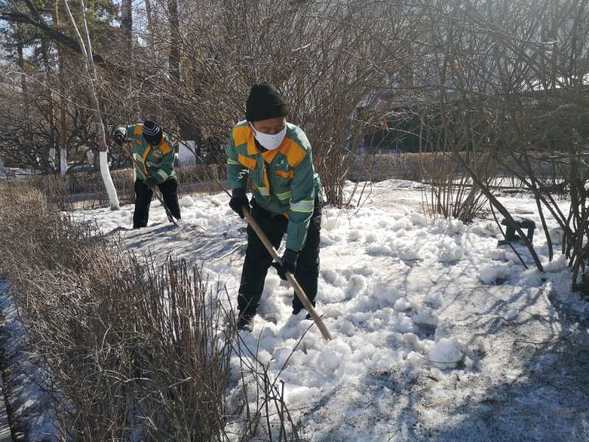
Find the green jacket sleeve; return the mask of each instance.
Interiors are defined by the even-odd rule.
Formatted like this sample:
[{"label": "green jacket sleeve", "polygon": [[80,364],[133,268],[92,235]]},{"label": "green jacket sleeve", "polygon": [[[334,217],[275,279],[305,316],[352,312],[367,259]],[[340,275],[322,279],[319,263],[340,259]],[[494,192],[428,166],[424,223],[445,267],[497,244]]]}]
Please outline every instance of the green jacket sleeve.
[{"label": "green jacket sleeve", "polygon": [[138,139],[135,135],[135,131],[136,125],[126,125],[127,135],[127,144],[125,147],[133,159],[134,174],[136,179],[143,180],[146,178],[142,159],[138,158],[134,152],[134,146]]},{"label": "green jacket sleeve", "polygon": [[127,140],[130,141],[134,141],[138,138],[134,135],[136,125],[128,125],[130,126],[126,126],[127,136]]},{"label": "green jacket sleeve", "polygon": [[315,174],[312,159],[311,151],[309,149],[301,163],[294,170],[294,176],[291,182],[291,200],[288,212],[287,242],[285,247],[295,251],[299,251],[303,248],[306,237],[309,224],[314,210],[315,198],[315,187],[314,178]]},{"label": "green jacket sleeve", "polygon": [[171,145],[171,150],[161,158],[163,159],[157,168],[153,167],[150,170],[150,176],[156,180],[157,184],[161,184],[173,175],[174,175],[175,148],[176,146]]},{"label": "green jacket sleeve", "polygon": [[238,161],[238,153],[235,147],[231,134],[225,149],[227,156],[227,186],[231,189],[245,188],[249,171]]}]

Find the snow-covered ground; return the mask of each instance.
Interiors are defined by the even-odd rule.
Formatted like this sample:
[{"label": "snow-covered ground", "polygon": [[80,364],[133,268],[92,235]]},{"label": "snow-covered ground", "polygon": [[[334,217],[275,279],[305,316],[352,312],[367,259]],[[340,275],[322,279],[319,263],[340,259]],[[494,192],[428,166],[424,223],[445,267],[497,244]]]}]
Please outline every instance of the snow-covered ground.
[{"label": "snow-covered ground", "polygon": [[29,440],[50,442],[58,439],[57,420],[50,405],[55,398],[53,392],[49,392],[43,387],[46,386],[45,365],[43,360],[29,351],[30,347],[27,341],[27,332],[19,316],[17,307],[8,291],[8,284],[0,278],[0,346],[3,360],[0,365],[4,371],[2,377],[2,392],[4,401],[10,404],[11,410],[11,422],[12,430],[22,438],[23,433],[28,436]]},{"label": "snow-covered ground", "polygon": [[[571,292],[566,262],[558,256],[549,264],[543,233],[537,229],[534,243],[547,271],[540,274],[523,246],[516,246],[530,267],[526,270],[509,246],[496,247],[500,234],[492,220],[481,220],[467,226],[457,221],[429,220],[421,211],[421,184],[392,180],[370,186],[367,200],[358,208],[342,210],[326,207],[323,213],[318,310],[335,339],[326,344],[315,327],[305,337],[279,378],[284,381],[288,407],[301,424],[300,434],[310,441],[403,441],[426,440],[468,441],[589,440],[589,405],[588,304]],[[236,297],[245,247],[245,224],[229,209],[225,194],[182,196],[183,229],[170,228],[161,205],[153,202],[149,227],[138,231],[122,229],[132,225],[132,205],[115,212],[105,209],[75,212],[80,219],[95,219],[104,232],[118,232],[130,250],[144,252],[162,259],[170,254],[204,266],[205,272],[226,284],[229,293]],[[243,331],[244,340],[253,347],[259,345],[258,357],[278,374],[302,333],[311,325],[304,313],[291,317],[291,293],[271,268],[252,334]],[[501,199],[516,214],[539,220],[532,199],[512,196]]]}]

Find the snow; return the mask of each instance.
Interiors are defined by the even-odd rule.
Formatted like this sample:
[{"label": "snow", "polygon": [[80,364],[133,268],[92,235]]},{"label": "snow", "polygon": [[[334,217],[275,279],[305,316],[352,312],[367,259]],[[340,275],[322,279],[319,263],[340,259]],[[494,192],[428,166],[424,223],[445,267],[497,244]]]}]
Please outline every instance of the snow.
[{"label": "snow", "polygon": [[52,405],[55,398],[47,389],[46,374],[46,368],[38,355],[30,352],[28,347],[26,330],[20,319],[16,305],[9,293],[9,285],[0,278],[0,345],[2,349],[3,367],[9,367],[4,374],[3,394],[11,409],[12,414],[11,418],[15,419],[30,440],[41,441],[58,441],[58,423],[53,411]]},{"label": "snow", "polygon": [[496,284],[501,282],[508,278],[510,274],[510,264],[504,263],[498,263],[496,262],[493,264],[484,265],[480,270],[479,280],[485,284]]},{"label": "snow", "polygon": [[194,201],[192,197],[188,195],[184,196],[179,200],[179,205],[184,208],[189,208],[194,206]]},{"label": "snow", "polygon": [[434,344],[428,354],[429,360],[436,366],[442,368],[453,368],[463,359],[463,353],[461,349],[461,345],[454,339],[442,338]]},{"label": "snow", "polygon": [[[530,269],[526,270],[509,246],[498,247],[499,232],[493,221],[485,218],[467,226],[456,220],[431,220],[423,215],[421,203],[422,184],[394,179],[368,186],[368,199],[357,207],[343,210],[329,207],[323,209],[321,256],[317,309],[335,339],[326,343],[314,326],[291,356],[298,341],[312,324],[303,314],[291,316],[292,292],[270,268],[252,333],[242,332],[243,339],[285,384],[286,401],[295,419],[301,422],[301,436],[311,441],[504,440],[585,440],[589,426],[589,414],[568,412],[589,408],[588,390],[576,387],[586,371],[575,372],[574,356],[563,358],[561,340],[587,342],[587,330],[561,315],[561,306],[581,318],[589,316],[589,305],[569,290],[570,276],[566,261],[558,253],[550,264],[543,232],[537,230],[534,242],[547,273],[536,271],[531,257],[523,245],[515,246]],[[224,284],[235,302],[246,244],[245,225],[229,208],[225,194],[182,196],[182,228],[171,228],[160,205],[153,203],[148,228],[128,231],[134,207],[124,205],[118,215],[107,209],[75,212],[80,219],[95,219],[105,233],[118,234],[131,251],[151,254],[162,261],[169,255],[203,265],[204,273]],[[540,225],[532,198],[508,196],[501,199],[516,214],[525,213]],[[234,360],[234,373],[238,373],[238,360]],[[556,223],[549,221],[551,229],[557,229]]]}]

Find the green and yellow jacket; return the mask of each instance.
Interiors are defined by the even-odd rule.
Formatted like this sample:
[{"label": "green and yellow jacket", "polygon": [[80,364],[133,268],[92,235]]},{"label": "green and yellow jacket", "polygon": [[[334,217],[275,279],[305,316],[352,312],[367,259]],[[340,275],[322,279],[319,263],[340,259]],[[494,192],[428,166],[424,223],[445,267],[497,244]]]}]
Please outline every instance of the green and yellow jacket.
[{"label": "green and yellow jacket", "polygon": [[283,214],[288,218],[287,237],[287,248],[297,251],[301,250],[304,244],[310,220],[314,210],[315,198],[320,195],[321,189],[320,179],[314,168],[310,143],[302,129],[293,124],[287,123],[287,131],[285,139],[277,149],[270,151],[262,151],[257,147],[252,128],[244,121],[237,124],[232,130],[227,149],[227,167],[228,185],[231,189],[245,188],[248,176],[253,184],[255,201],[259,206],[275,214]]},{"label": "green and yellow jacket", "polygon": [[134,161],[136,179],[143,181],[148,177],[154,178],[158,184],[162,183],[169,179],[176,179],[176,174],[174,170],[175,151],[175,147],[169,140],[165,132],[158,146],[154,146],[148,143],[143,137],[143,124],[135,124],[127,127],[127,140],[132,149],[132,154]]}]

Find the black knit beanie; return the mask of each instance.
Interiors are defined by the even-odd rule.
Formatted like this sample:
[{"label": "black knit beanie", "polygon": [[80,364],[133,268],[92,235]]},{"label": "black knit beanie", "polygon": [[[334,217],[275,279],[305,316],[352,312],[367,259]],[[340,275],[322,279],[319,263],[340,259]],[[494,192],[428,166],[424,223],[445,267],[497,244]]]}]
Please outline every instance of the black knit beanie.
[{"label": "black knit beanie", "polygon": [[273,118],[286,116],[288,112],[287,106],[278,93],[271,85],[263,83],[264,84],[257,84],[252,87],[246,104],[246,120],[252,122]]},{"label": "black knit beanie", "polygon": [[145,120],[143,127],[143,136],[147,142],[153,145],[158,145],[162,138],[162,133],[161,128],[155,121]]}]

